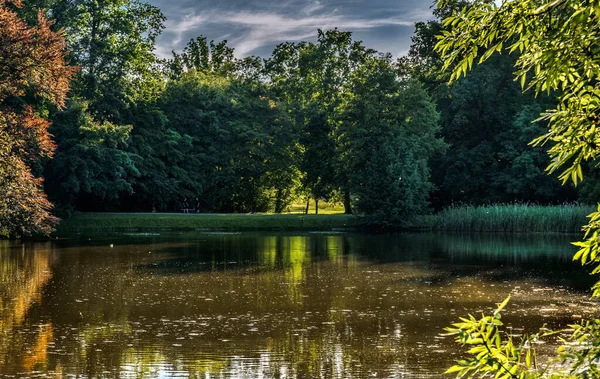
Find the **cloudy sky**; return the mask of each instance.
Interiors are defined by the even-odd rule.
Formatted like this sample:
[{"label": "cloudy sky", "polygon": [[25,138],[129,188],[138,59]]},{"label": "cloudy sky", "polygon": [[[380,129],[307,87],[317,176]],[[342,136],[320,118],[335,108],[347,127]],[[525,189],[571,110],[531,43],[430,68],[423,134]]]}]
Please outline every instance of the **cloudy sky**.
[{"label": "cloudy sky", "polygon": [[237,57],[252,55],[268,57],[274,46],[281,42],[315,39],[317,28],[326,29],[337,28],[354,32],[354,38],[364,41],[365,45],[383,52],[389,52],[397,56],[405,54],[408,50],[415,22],[430,19],[432,1],[427,0],[213,0],[149,0],[149,2],[159,7],[167,18],[166,27],[158,42],[157,53],[162,57],[170,56],[171,49],[181,50],[190,39],[200,35],[216,41],[225,39],[235,48]]}]

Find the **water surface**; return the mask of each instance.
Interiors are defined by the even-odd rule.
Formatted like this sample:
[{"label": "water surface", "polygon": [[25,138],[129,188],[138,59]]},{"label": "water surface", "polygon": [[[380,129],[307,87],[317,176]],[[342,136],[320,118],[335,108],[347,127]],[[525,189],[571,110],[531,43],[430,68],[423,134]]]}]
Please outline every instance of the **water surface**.
[{"label": "water surface", "polygon": [[545,323],[554,328],[590,315],[594,309],[587,290],[593,281],[579,265],[570,261],[574,250],[568,243],[578,236],[524,236],[428,234],[400,235],[236,233],[207,233],[197,232],[80,237],[49,242],[0,242],[0,377],[215,378],[440,378],[442,372],[465,350],[439,335],[443,328],[464,314],[488,311],[512,292],[513,298],[504,318],[516,334],[535,331]]}]

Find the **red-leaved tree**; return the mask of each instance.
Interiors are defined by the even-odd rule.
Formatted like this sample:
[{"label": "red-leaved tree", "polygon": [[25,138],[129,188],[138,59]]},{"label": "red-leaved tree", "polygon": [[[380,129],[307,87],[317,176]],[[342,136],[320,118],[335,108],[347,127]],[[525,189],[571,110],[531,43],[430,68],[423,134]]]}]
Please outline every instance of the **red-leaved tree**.
[{"label": "red-leaved tree", "polygon": [[63,108],[69,88],[69,83],[77,68],[68,65],[65,59],[66,45],[61,31],[55,32],[51,30],[52,23],[45,18],[43,12],[39,12],[37,25],[29,26],[16,14],[15,9],[21,6],[21,0],[0,0],[0,236],[15,237],[37,232],[49,233],[58,220],[50,214],[52,206],[42,190],[42,179],[34,176],[31,171],[32,163],[43,157],[51,157],[55,147],[48,132],[49,123],[40,116],[36,105],[52,105]]}]

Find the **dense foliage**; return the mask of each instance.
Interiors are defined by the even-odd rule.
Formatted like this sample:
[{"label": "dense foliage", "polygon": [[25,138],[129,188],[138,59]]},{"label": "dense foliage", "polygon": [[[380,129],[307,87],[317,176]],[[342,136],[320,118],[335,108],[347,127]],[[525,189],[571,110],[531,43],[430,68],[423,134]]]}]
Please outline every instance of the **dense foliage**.
[{"label": "dense foliage", "polygon": [[29,20],[38,8],[47,9],[65,31],[72,62],[81,66],[65,110],[48,109],[56,142],[55,159],[44,161],[45,189],[63,216],[75,211],[181,211],[182,207],[203,212],[283,212],[294,199],[315,199],[318,208],[319,200],[343,200],[347,212],[368,213],[379,223],[397,223],[427,211],[432,188],[428,160],[445,146],[437,137],[439,116],[429,96],[416,79],[403,76],[389,55],[381,54],[352,39],[352,33],[333,30],[318,33],[316,42],[285,43],[276,47],[271,58],[236,58],[226,41],[216,42],[200,37],[191,40],[182,52],[173,52],[171,59],[159,60],[153,53],[156,37],[162,29],[164,18],[159,9],[138,0],[73,1],[35,0],[19,12]]},{"label": "dense foliage", "polygon": [[544,171],[549,162],[544,147],[531,148],[529,141],[545,132],[546,122],[533,123],[541,112],[555,105],[554,96],[544,94],[536,97],[533,93],[523,93],[519,83],[514,81],[513,68],[519,53],[496,55],[478,65],[474,66],[469,76],[459,78],[448,85],[449,74],[444,69],[440,54],[434,48],[437,41],[436,35],[449,27],[441,25],[441,19],[448,16],[453,10],[459,10],[469,3],[462,1],[451,1],[446,7],[433,10],[437,20],[417,23],[412,46],[407,57],[402,59],[404,68],[422,81],[435,102],[441,117],[440,122],[441,134],[450,147],[445,153],[434,158],[432,166],[432,180],[437,188],[432,199],[434,207],[438,210],[456,203],[463,203],[475,205],[494,203],[531,202],[543,204],[560,203],[576,200],[577,196],[572,186],[562,187],[556,177],[547,175]]},{"label": "dense foliage", "polygon": [[[249,83],[201,72],[184,73],[178,82],[169,83],[160,101],[160,105],[169,121],[169,129],[186,140],[187,145],[178,151],[182,158],[178,165],[180,175],[178,192],[185,197],[192,198],[198,196],[203,210],[226,212],[269,211],[277,205],[279,209],[288,202],[290,187],[293,183],[295,149],[293,130],[287,117],[271,98],[268,91],[263,85]],[[177,159],[170,154],[169,158]]]},{"label": "dense foliage", "polygon": [[[548,123],[546,132],[533,141],[534,145],[548,143],[550,157],[549,172],[562,170],[560,177],[564,183],[569,181],[576,185],[583,179],[583,163],[596,158],[599,153],[596,129],[600,104],[600,60],[598,54],[600,10],[598,1],[557,0],[553,1],[520,0],[503,2],[501,7],[492,2],[476,2],[446,17],[442,23],[446,27],[436,48],[444,59],[444,67],[452,69],[451,81],[468,73],[476,60],[484,62],[497,52],[520,52],[515,64],[517,77],[523,88],[533,90],[537,93],[560,91],[556,107],[542,114],[540,118]],[[600,320],[584,321],[579,324],[569,325],[570,336],[559,349],[556,361],[547,363],[535,361],[535,353],[532,342],[548,334],[543,332],[524,338],[519,342],[504,337],[501,329],[500,312],[507,303],[508,299],[499,306],[494,316],[464,318],[447,331],[461,343],[471,345],[470,357],[451,368],[448,372],[457,372],[459,377],[480,377],[492,375],[498,378],[594,378],[600,375],[598,360],[600,356]],[[575,244],[581,248],[573,259],[596,266],[592,273],[600,273],[600,211],[590,215],[590,222],[585,226],[586,240]],[[593,287],[595,297],[600,296],[600,284]],[[553,362],[561,362],[561,368],[551,368]],[[441,1],[440,6],[445,7],[448,1]]]},{"label": "dense foliage", "polygon": [[343,198],[346,213],[352,213],[351,199],[359,211],[373,216],[375,221],[397,223],[404,218],[427,211],[430,184],[428,162],[433,152],[441,150],[444,146],[436,135],[439,117],[429,97],[416,81],[400,76],[389,55],[380,54],[363,46],[361,42],[352,40],[351,33],[332,30],[325,32],[319,31],[317,42],[286,43],[278,46],[266,64],[267,71],[277,96],[285,105],[299,135],[298,141],[302,152],[298,164],[303,192],[317,200],[317,213],[319,199],[330,199],[338,194]]},{"label": "dense foliage", "polygon": [[433,154],[444,149],[444,143],[436,137],[439,117],[429,97],[419,83],[412,79],[402,80],[398,79],[395,70],[387,65],[388,60],[381,58],[367,64],[352,76],[352,94],[348,100],[340,133],[344,152],[341,163],[345,170],[345,175],[357,197],[356,205],[360,211],[372,216],[374,222],[378,224],[389,222],[398,225],[406,216],[427,213],[429,195],[433,187],[429,179],[430,173],[428,162]]},{"label": "dense foliage", "polygon": [[18,236],[33,232],[47,232],[57,220],[50,214],[51,206],[41,189],[42,179],[33,175],[32,168],[40,158],[53,156],[54,145],[48,132],[48,123],[39,112],[47,105],[62,107],[69,89],[69,81],[77,69],[66,64],[64,51],[65,45],[62,32],[52,32],[50,23],[42,12],[38,12],[35,26],[29,26],[16,14],[15,7],[21,7],[21,3],[17,1],[8,2],[0,0],[0,88],[0,194],[0,236]]},{"label": "dense foliage", "polygon": [[[159,9],[140,0],[31,0],[21,8],[3,6],[34,26],[40,9],[56,20],[52,30],[63,30],[70,63],[79,66],[63,109],[27,95],[36,112],[45,114],[52,124],[40,126],[53,134],[54,157],[41,149],[34,162],[25,161],[44,182],[44,187],[58,214],[66,217],[74,211],[181,211],[182,207],[204,212],[284,212],[292,202],[315,200],[317,213],[319,201],[342,201],[346,212],[370,215],[365,220],[380,225],[399,225],[416,216],[457,203],[476,204],[517,202],[554,203],[577,200],[577,193],[543,171],[549,161],[542,147],[531,149],[529,141],[543,132],[551,120],[532,123],[540,112],[554,105],[563,88],[551,88],[545,96],[522,95],[520,85],[512,80],[512,67],[525,59],[520,52],[492,57],[473,69],[472,74],[448,84],[441,53],[434,49],[437,34],[452,29],[439,21],[469,3],[457,0],[435,11],[436,20],[418,23],[409,55],[395,62],[389,54],[381,54],[352,39],[352,33],[338,30],[319,31],[313,41],[281,43],[266,60],[256,57],[238,58],[226,41],[211,41],[201,36],[191,40],[182,52],[173,52],[171,59],[158,59],[154,53],[156,38],[161,33],[165,18]],[[593,200],[598,192],[594,180],[580,191],[581,200]],[[600,175],[591,167],[581,168],[592,176]],[[49,210],[47,202],[36,208]]]}]

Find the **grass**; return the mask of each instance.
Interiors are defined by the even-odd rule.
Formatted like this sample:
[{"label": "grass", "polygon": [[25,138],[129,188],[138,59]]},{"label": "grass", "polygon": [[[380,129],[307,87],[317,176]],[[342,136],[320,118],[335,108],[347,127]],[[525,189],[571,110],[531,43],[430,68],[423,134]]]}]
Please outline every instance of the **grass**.
[{"label": "grass", "polygon": [[58,234],[76,231],[108,231],[131,230],[157,230],[161,229],[180,230],[212,229],[233,230],[326,230],[352,228],[358,222],[356,217],[341,214],[331,215],[262,214],[172,214],[150,213],[80,213],[67,220],[62,220],[57,229]]},{"label": "grass", "polygon": [[[319,214],[344,214],[344,207],[342,203],[331,203],[320,201],[319,204]],[[289,206],[286,212],[290,214],[304,214],[306,207],[306,203],[294,203]],[[315,214],[315,203],[312,199],[309,204],[309,214]]]},{"label": "grass", "polygon": [[[305,230],[367,229],[363,217],[336,213],[315,215],[291,214],[202,214],[153,213],[81,213],[61,222],[57,229],[57,234],[66,234],[72,232],[105,231],[182,230],[282,230],[296,231]],[[572,204],[556,206],[544,206],[517,204],[509,205],[494,205],[478,207],[468,206],[452,207],[434,215],[417,217],[407,229],[428,231],[479,232],[524,233],[573,233],[580,232],[582,226],[588,222],[586,216],[594,211],[594,207],[584,205]],[[337,208],[329,207],[332,212]]]},{"label": "grass", "polygon": [[580,232],[583,225],[587,224],[587,216],[596,210],[593,206],[574,204],[569,204],[554,206],[544,206],[521,204],[511,204],[507,205],[493,205],[477,207],[469,206],[451,207],[433,216],[424,217],[420,220],[421,228],[444,231],[495,232],[513,233],[517,232],[538,233],[571,233]]}]

